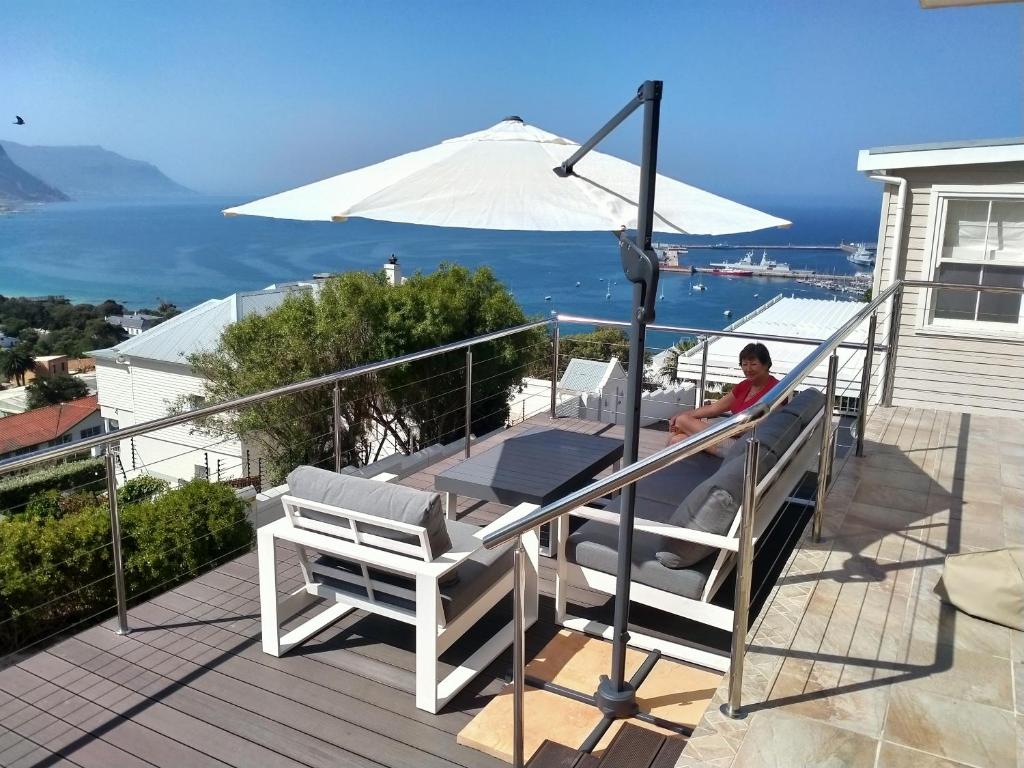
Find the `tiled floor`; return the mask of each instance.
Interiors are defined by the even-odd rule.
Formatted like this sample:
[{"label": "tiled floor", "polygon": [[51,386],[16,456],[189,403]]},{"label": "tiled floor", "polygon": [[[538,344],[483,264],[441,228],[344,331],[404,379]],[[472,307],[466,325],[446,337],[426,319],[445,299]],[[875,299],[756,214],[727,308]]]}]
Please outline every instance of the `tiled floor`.
[{"label": "tiled floor", "polygon": [[1024,634],[963,614],[940,602],[933,592],[947,554],[1024,544],[1024,422],[895,407],[875,411],[863,458],[850,458],[841,469],[829,497],[821,544],[806,539],[793,555],[768,605],[751,631],[743,700],[749,713],[745,720],[731,721],[717,710],[726,690],[721,688],[677,765],[739,767],[859,766],[884,768],[956,766],[1024,767]]}]

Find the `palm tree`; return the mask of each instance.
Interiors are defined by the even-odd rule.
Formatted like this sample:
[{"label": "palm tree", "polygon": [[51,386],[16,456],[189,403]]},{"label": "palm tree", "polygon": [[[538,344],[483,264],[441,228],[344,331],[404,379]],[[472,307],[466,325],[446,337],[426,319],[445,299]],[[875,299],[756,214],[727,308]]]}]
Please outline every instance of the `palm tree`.
[{"label": "palm tree", "polygon": [[664,380],[671,384],[678,383],[678,362],[680,354],[696,346],[696,342],[692,340],[680,340],[670,348],[659,371],[659,376]]},{"label": "palm tree", "polygon": [[19,345],[7,351],[0,360],[0,372],[9,379],[14,379],[17,386],[23,386],[25,382],[25,373],[33,369],[35,362],[33,357],[24,346]]}]

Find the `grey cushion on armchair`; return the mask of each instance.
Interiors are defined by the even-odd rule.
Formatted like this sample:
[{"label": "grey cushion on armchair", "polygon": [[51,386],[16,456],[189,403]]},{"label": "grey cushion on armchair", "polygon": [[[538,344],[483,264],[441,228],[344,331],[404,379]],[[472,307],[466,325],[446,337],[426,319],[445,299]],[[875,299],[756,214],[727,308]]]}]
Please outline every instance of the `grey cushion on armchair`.
[{"label": "grey cushion on armchair", "polygon": [[[289,495],[395,521],[426,527],[431,556],[437,558],[450,550],[452,545],[438,494],[394,484],[340,474],[308,466],[299,466],[287,476]],[[372,532],[387,538],[418,543],[416,539],[386,528],[374,528]],[[323,518],[310,510],[302,513],[314,518]],[[329,522],[341,523],[336,517]]]}]

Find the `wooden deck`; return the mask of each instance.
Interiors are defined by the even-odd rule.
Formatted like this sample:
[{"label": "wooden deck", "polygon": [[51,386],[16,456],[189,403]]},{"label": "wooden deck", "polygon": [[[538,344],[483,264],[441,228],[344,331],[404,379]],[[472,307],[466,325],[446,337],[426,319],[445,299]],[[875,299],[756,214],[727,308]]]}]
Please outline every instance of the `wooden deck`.
[{"label": "wooden deck", "polygon": [[[454,766],[497,768],[505,763],[457,744],[455,736],[502,686],[511,656],[506,652],[436,717],[414,708],[414,628],[359,612],[343,620],[281,659],[261,651],[256,556],[251,553],[130,609],[130,635],[118,636],[108,622],[65,639],[0,672],[0,765],[13,767],[76,766],[291,766],[424,768]],[[527,655],[535,654],[554,633],[552,602],[542,597],[541,620],[529,631]],[[464,498],[459,501],[459,517],[483,525],[507,508]],[[511,607],[508,599],[452,650],[456,652],[508,618]],[[572,419],[558,419],[559,428],[621,436],[623,428]],[[301,579],[291,554],[281,550],[280,590],[292,590]],[[461,459],[461,454],[402,481],[416,487],[433,488],[433,476]],[[549,420],[545,417],[530,420],[474,447],[475,452]],[[664,446],[665,432],[642,430],[641,456]],[[550,565],[542,561],[542,594],[551,595]],[[592,606],[606,601],[577,591],[572,599]]]}]

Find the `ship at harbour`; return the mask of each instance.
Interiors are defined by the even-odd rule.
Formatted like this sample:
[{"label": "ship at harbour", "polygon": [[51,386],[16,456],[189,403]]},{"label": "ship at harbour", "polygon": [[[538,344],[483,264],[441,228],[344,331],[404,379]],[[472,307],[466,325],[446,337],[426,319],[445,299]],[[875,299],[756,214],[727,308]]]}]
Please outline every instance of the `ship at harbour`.
[{"label": "ship at harbour", "polygon": [[763,251],[762,256],[759,262],[754,262],[754,253],[751,249],[742,259],[735,262],[712,262],[708,268],[697,267],[694,271],[729,276],[746,276],[794,278],[807,277],[813,275],[813,270],[792,269],[789,264],[769,259],[767,251]]},{"label": "ship at harbour", "polygon": [[871,251],[862,243],[858,243],[856,250],[848,255],[847,260],[855,265],[860,266],[873,267],[875,263],[875,253]]}]

